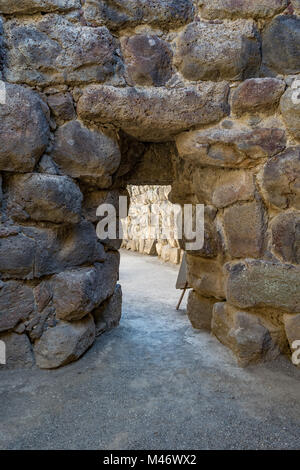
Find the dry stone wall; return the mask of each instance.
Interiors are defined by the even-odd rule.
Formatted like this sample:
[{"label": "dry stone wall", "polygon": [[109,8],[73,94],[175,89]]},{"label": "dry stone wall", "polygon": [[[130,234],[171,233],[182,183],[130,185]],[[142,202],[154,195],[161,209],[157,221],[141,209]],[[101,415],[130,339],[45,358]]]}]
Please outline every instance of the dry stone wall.
[{"label": "dry stone wall", "polygon": [[151,186],[128,186],[128,191],[130,199],[130,205],[128,217],[122,221],[124,232],[122,248],[147,255],[160,257],[163,261],[175,264],[179,264],[183,255],[177,236],[175,222],[176,213],[173,204],[167,199],[171,190],[171,186]]},{"label": "dry stone wall", "polygon": [[1,216],[0,239],[0,337],[8,345],[8,367],[35,364],[45,368],[58,367],[78,358],[92,345],[96,334],[117,324],[120,318],[121,290],[117,285],[120,240],[98,240],[95,233],[96,209],[101,202],[116,201],[128,184],[172,184],[171,200],[175,203],[205,203],[206,228],[204,248],[187,254],[189,281],[193,288],[187,312],[194,326],[209,329],[235,353],[242,365],[276,357],[281,352],[290,354],[294,339],[300,339],[299,232],[300,186],[300,8],[298,0],[65,0],[0,0],[0,42],[1,76],[5,86],[5,97],[1,82],[0,127]]}]

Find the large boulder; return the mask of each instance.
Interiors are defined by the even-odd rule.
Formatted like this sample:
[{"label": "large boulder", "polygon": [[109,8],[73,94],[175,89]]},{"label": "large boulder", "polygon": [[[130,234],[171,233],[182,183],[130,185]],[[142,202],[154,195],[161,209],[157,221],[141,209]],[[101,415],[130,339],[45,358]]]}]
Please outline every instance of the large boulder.
[{"label": "large boulder", "polygon": [[94,121],[104,124],[113,124],[139,140],[146,141],[155,141],[170,140],[174,134],[198,125],[207,124],[218,121],[228,113],[227,103],[228,85],[224,82],[217,84],[209,82],[185,88],[168,89],[163,87],[151,89],[146,87],[132,88],[119,88],[98,85],[90,86],[84,89],[78,103],[78,114],[83,120]]},{"label": "large boulder", "polygon": [[108,2],[105,0],[86,0],[84,4],[84,11],[85,17],[92,25],[105,25],[113,30],[128,27],[133,27],[142,24],[149,24],[155,26],[166,28],[170,28],[179,27],[184,24],[192,21],[194,13],[193,0],[111,0]]},{"label": "large boulder", "polygon": [[64,320],[79,320],[96,308],[105,300],[113,294],[118,276],[118,256],[113,254],[108,256],[108,259],[102,264],[97,264],[91,268],[74,269],[73,271],[65,271],[55,276],[51,282],[53,291],[53,304],[55,308],[57,318]]},{"label": "large boulder", "polygon": [[38,94],[27,88],[21,86],[5,83],[5,103],[0,105],[0,170],[4,171],[25,172],[32,171],[37,161],[47,147],[49,135],[48,114],[49,111],[46,104],[41,100]]},{"label": "large boulder", "polygon": [[187,314],[190,321],[192,325],[195,329],[210,331],[211,327],[212,316],[213,306],[216,301],[216,299],[200,296],[195,290],[191,290],[188,297],[187,310]]},{"label": "large boulder", "polygon": [[120,321],[122,312],[122,292],[121,285],[117,284],[114,291],[113,295],[92,312],[95,321],[96,327],[96,336],[112,328],[117,327]]},{"label": "large boulder", "polygon": [[255,201],[251,202],[236,204],[225,209],[224,214],[224,228],[227,244],[228,253],[234,258],[243,258],[248,257],[257,258],[261,256],[263,247],[266,222],[264,218],[264,211],[262,205],[258,202]]},{"label": "large boulder", "polygon": [[279,155],[268,160],[263,169],[259,179],[263,195],[267,202],[276,207],[283,209],[291,207],[298,209],[300,209],[300,146],[296,147],[291,147]]},{"label": "large boulder", "polygon": [[234,91],[232,99],[232,110],[238,117],[245,113],[255,113],[259,111],[266,112],[272,111],[279,102],[279,100],[285,89],[286,85],[283,80],[272,78],[253,78],[245,81]]},{"label": "large boulder", "polygon": [[186,160],[206,166],[206,165],[231,168],[252,166],[262,158],[273,156],[284,150],[286,143],[285,130],[276,128],[258,128],[234,127],[227,129],[217,127],[204,130],[198,130],[186,132],[179,134],[176,138],[176,144],[180,156]]},{"label": "large boulder", "polygon": [[256,315],[245,311],[238,310],[231,306],[226,302],[215,303],[213,310],[212,323],[212,333],[218,338],[220,342],[231,349],[235,355],[240,366],[244,367],[248,365],[274,359],[280,354],[280,347],[273,339],[268,329]]},{"label": "large boulder", "polygon": [[78,121],[71,121],[58,129],[52,154],[53,159],[63,173],[76,178],[80,178],[89,177],[93,180],[99,181],[99,185],[103,180],[104,188],[108,181],[111,183],[111,176],[118,168],[120,164],[121,156],[118,144],[115,138],[113,138],[101,132],[93,131],[85,127]]},{"label": "large boulder", "polygon": [[271,248],[274,254],[284,262],[295,264],[300,264],[300,211],[293,211],[289,212],[283,212],[274,218],[271,223]]},{"label": "large boulder", "polygon": [[6,282],[0,281],[0,332],[12,329],[21,321],[25,321],[35,309],[35,303],[32,288],[16,281],[10,281]]},{"label": "large boulder", "polygon": [[188,280],[188,285],[196,291],[200,296],[213,297],[221,300],[225,298],[224,281],[224,275],[222,265],[217,261],[204,259],[198,256],[187,254]]},{"label": "large boulder", "polygon": [[94,28],[83,26],[78,23],[71,23],[65,17],[53,14],[43,16],[39,21],[21,23],[13,20],[6,23],[5,32],[5,37],[7,49],[4,71],[5,77],[9,82],[24,83],[33,86],[44,86],[57,83],[64,83],[71,84],[78,83],[101,82],[119,72],[120,60],[116,51],[118,46],[116,40],[105,27]]},{"label": "large boulder", "polygon": [[196,22],[189,24],[183,32],[178,36],[176,52],[174,59],[175,64],[186,79],[194,81],[203,80],[241,80],[256,76],[260,63],[260,44],[257,38],[258,34],[252,21],[239,21],[228,24],[224,24],[204,22]]},{"label": "large boulder", "polygon": [[300,80],[298,79],[294,82],[295,89],[293,86],[286,91],[282,97],[280,103],[280,109],[284,120],[287,126],[289,131],[296,139],[300,140]]},{"label": "large boulder", "polygon": [[291,74],[300,72],[300,63],[299,59],[300,53],[300,18],[295,16],[283,15],[275,17],[273,20],[266,28],[263,33],[262,50],[262,54],[263,60],[262,65],[265,73],[269,75],[271,73],[278,74]]},{"label": "large boulder", "polygon": [[212,204],[218,208],[224,208],[236,202],[250,200],[254,198],[255,191],[255,187],[253,175],[248,171],[241,170],[233,171],[223,171],[223,173],[219,175],[217,182],[215,183],[212,195]]},{"label": "large boulder", "polygon": [[93,343],[95,339],[95,324],[91,314],[81,321],[71,323],[67,322],[60,322],[56,327],[46,330],[41,338],[34,343],[34,351],[37,365],[42,369],[53,369],[65,365],[78,359],[82,356]]},{"label": "large boulder", "polygon": [[121,38],[122,51],[126,67],[127,81],[130,85],[163,86],[171,77],[172,73],[172,51],[168,43],[155,35],[138,34],[130,37],[125,37]]},{"label": "large boulder", "polygon": [[47,13],[54,11],[67,11],[72,10],[76,8],[81,8],[80,0],[13,0],[0,0],[0,13],[4,13],[4,15],[12,15],[16,14],[29,15],[40,12]]},{"label": "large boulder", "polygon": [[0,13],[12,15],[13,14],[32,14],[40,12],[44,12],[46,13],[56,11],[68,11],[77,8],[81,8],[80,0],[12,0],[0,0]]},{"label": "large boulder", "polygon": [[80,221],[81,213],[81,204],[83,197],[79,188],[71,178],[64,176],[51,175],[34,173],[22,175],[14,175],[9,179],[8,196],[8,208],[11,216],[16,219],[23,220],[47,221],[57,223],[76,223]]},{"label": "large boulder", "polygon": [[286,311],[291,313],[300,311],[300,267],[288,264],[283,264],[260,260],[252,260],[250,259],[227,265],[228,275],[226,286],[226,297],[229,303],[239,308],[264,307],[269,307]]},{"label": "large boulder", "polygon": [[4,369],[31,368],[34,364],[34,359],[33,355],[32,348],[30,341],[26,334],[19,335],[13,332],[8,332],[10,333],[0,334],[0,341],[3,341],[5,344],[6,360],[6,365],[0,365],[0,370]]},{"label": "large boulder", "polygon": [[259,0],[261,1],[245,0],[240,1],[234,0],[201,0],[202,7],[201,12],[202,17],[210,20],[217,19],[223,19],[228,18],[232,19],[239,18],[253,18],[257,19],[264,18],[271,18],[285,9],[288,3],[288,0]]},{"label": "large boulder", "polygon": [[53,227],[24,226],[17,228],[14,233],[8,233],[2,238],[0,238],[0,271],[2,278],[30,279],[58,273],[64,270],[86,264],[91,264],[95,262],[101,262],[105,259],[105,255],[103,247],[97,238],[93,224],[87,221],[83,221],[74,225],[64,225]]}]

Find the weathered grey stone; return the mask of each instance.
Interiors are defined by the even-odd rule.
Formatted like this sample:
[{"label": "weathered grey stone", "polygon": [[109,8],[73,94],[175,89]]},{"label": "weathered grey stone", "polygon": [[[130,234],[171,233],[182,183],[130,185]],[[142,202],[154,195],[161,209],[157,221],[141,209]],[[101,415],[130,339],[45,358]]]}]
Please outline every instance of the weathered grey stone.
[{"label": "weathered grey stone", "polygon": [[261,128],[253,129],[241,127],[230,129],[225,129],[216,127],[206,130],[201,130],[191,131],[180,134],[176,137],[176,143],[178,151],[181,157],[189,161],[204,165],[208,165],[231,168],[252,166],[259,159],[272,156],[284,150],[286,143],[285,130],[274,128]]},{"label": "weathered grey stone", "polygon": [[[296,358],[298,361],[299,357],[299,353],[296,352],[296,350],[299,350],[300,332],[300,315],[299,313],[295,315],[287,314],[283,314],[283,319],[285,330],[290,347],[292,353],[296,353]],[[297,342],[296,346],[296,348],[294,342],[296,341]]]},{"label": "weathered grey stone", "polygon": [[0,281],[0,332],[12,329],[21,321],[25,321],[34,310],[35,306],[33,292],[31,288],[19,282],[14,281],[4,282]]},{"label": "weathered grey stone", "polygon": [[[284,120],[287,126],[289,131],[295,138],[300,140],[300,80],[298,80],[299,84],[298,88],[289,88],[284,94],[281,99],[280,104],[280,109]],[[299,55],[300,57],[300,50]]]},{"label": "weathered grey stone", "polygon": [[224,281],[224,276],[222,266],[218,261],[204,259],[197,256],[188,255],[187,254],[188,278],[188,285],[195,290],[198,294],[209,297],[214,297],[221,300],[225,298]]},{"label": "weathered grey stone", "polygon": [[253,18],[257,19],[262,18],[271,18],[285,9],[287,5],[287,0],[262,0],[258,2],[251,0],[201,0],[202,7],[201,14],[203,18],[212,19],[223,19],[228,18],[232,19],[239,18]]},{"label": "weathered grey stone", "polygon": [[34,361],[31,344],[26,334],[19,335],[13,332],[8,333],[0,335],[0,340],[5,342],[6,348],[6,365],[0,365],[0,370],[5,369],[30,368],[34,365]]},{"label": "weathered grey stone", "polygon": [[58,129],[53,152],[51,156],[62,172],[76,178],[89,177],[92,179],[97,179],[106,181],[118,168],[121,158],[120,151],[116,140],[100,132],[90,130],[82,125],[79,121],[71,121]]},{"label": "weathered grey stone", "polygon": [[0,13],[7,14],[32,14],[40,12],[66,11],[77,8],[81,8],[80,0],[12,0],[0,0]]},{"label": "weathered grey stone", "polygon": [[215,303],[213,310],[212,327],[212,332],[223,344],[231,349],[236,356],[239,365],[243,367],[267,360],[274,359],[280,354],[280,350],[278,346],[273,340],[267,328],[261,323],[260,319],[253,314],[243,311],[236,310],[225,302],[220,303]]},{"label": "weathered grey stone", "polygon": [[279,155],[268,160],[264,167],[261,177],[261,186],[263,194],[266,200],[274,206],[283,209],[290,207],[300,209],[300,147],[292,147]]},{"label": "weathered grey stone", "polygon": [[83,355],[86,351],[93,343],[95,339],[95,324],[91,314],[81,321],[71,323],[67,322],[61,322],[54,328],[49,328],[40,339],[35,342],[34,349],[37,365],[42,369],[53,369],[67,364],[76,360]]},{"label": "weathered grey stone", "polygon": [[146,35],[140,34],[130,37],[123,37],[121,40],[122,52],[126,66],[127,80],[130,85],[139,84],[137,85],[159,86],[164,85],[170,78],[172,74],[172,52],[168,43],[162,40],[158,36],[152,35]]},{"label": "weathered grey stone", "polygon": [[25,83],[32,86],[38,85],[43,86],[58,83],[65,83],[69,84],[78,83],[103,82],[115,73],[117,74],[120,67],[120,60],[116,52],[117,42],[105,27],[95,28],[82,26],[78,23],[71,23],[65,17],[51,13],[34,22],[18,23],[11,21],[6,22],[5,35],[7,50],[5,65],[5,77],[8,82]]},{"label": "weathered grey stone", "polygon": [[103,204],[105,205],[110,204],[115,208],[117,217],[119,213],[119,199],[120,191],[116,190],[107,191],[103,190],[97,190],[95,191],[91,191],[85,194],[84,193],[83,210],[83,216],[88,220],[94,223],[98,222],[101,218],[96,215],[98,207]]},{"label": "weathered grey stone", "polygon": [[36,227],[25,226],[16,230],[12,233],[2,233],[6,238],[0,238],[0,271],[2,278],[30,279],[47,275],[55,274],[67,269],[86,264],[91,264],[95,262],[102,262],[105,258],[104,248],[98,240],[96,234],[93,224],[87,221],[83,221],[77,224],[65,226],[58,226],[50,228]]},{"label": "weathered grey stone", "polygon": [[83,197],[78,187],[71,178],[63,176],[50,175],[34,173],[22,175],[14,175],[9,179],[8,198],[8,208],[11,216],[16,219],[23,220],[31,219],[38,221],[46,221],[58,223],[76,223],[80,221],[81,211],[81,204]]},{"label": "weathered grey stone", "polygon": [[254,195],[255,189],[254,181],[252,173],[244,171],[228,171],[221,176],[215,186],[213,191],[212,198],[212,202],[216,207],[221,208],[228,206],[236,202],[241,201],[245,201],[253,199]]},{"label": "weathered grey stone", "polygon": [[95,321],[96,329],[96,336],[112,328],[117,327],[120,321],[122,312],[122,292],[121,285],[117,284],[114,291],[113,295],[92,312]]},{"label": "weathered grey stone", "polygon": [[69,121],[75,119],[76,117],[72,95],[69,93],[58,93],[48,96],[48,104],[56,120],[59,125],[64,123],[65,121]]},{"label": "weathered grey stone", "polygon": [[211,329],[212,312],[214,303],[216,302],[216,299],[204,297],[199,295],[192,289],[189,294],[187,306],[187,314],[191,323],[193,327],[197,329],[210,331]]},{"label": "weathered grey stone", "polygon": [[247,260],[227,266],[229,272],[226,289],[226,297],[229,303],[239,308],[262,307],[271,307],[284,310],[291,313],[300,311],[300,267],[287,264],[283,264],[260,260]]},{"label": "weathered grey stone", "polygon": [[133,27],[144,23],[166,28],[178,27],[192,20],[194,13],[193,0],[111,0],[108,2],[104,0],[86,0],[84,7],[85,18],[92,24],[99,25],[105,24],[111,29],[118,29],[129,26]]},{"label": "weathered grey stone", "polygon": [[57,166],[49,155],[45,154],[44,154],[40,160],[38,166],[38,170],[40,173],[44,173],[54,175],[59,175],[59,170]]},{"label": "weathered grey stone", "polygon": [[37,161],[47,146],[49,134],[49,127],[47,117],[47,107],[35,92],[21,86],[6,84],[5,83],[6,104],[0,104],[0,170],[20,172],[32,171]]},{"label": "weathered grey stone", "polygon": [[276,256],[279,256],[282,261],[287,263],[300,264],[300,211],[293,211],[291,212],[284,212],[275,217],[272,221],[271,226],[271,240],[272,250]]},{"label": "weathered grey stone", "polygon": [[170,140],[174,134],[197,125],[208,124],[220,120],[227,112],[227,102],[228,86],[225,82],[217,84],[208,82],[197,86],[190,86],[186,88],[168,89],[163,87],[154,89],[144,88],[133,88],[119,89],[108,86],[91,86],[84,89],[77,108],[79,116],[84,120],[90,120],[105,124],[111,123],[138,139],[145,141],[155,141]]},{"label": "weathered grey stone", "polygon": [[91,268],[86,268],[76,269],[72,271],[65,271],[55,276],[52,282],[53,290],[53,304],[56,310],[56,317],[63,320],[79,320],[96,308],[105,300],[113,294],[117,280],[118,274],[118,257],[110,255],[104,264],[97,264]]},{"label": "weathered grey stone", "polygon": [[241,204],[236,204],[224,210],[224,229],[227,242],[228,251],[231,256],[237,258],[243,258],[247,257],[258,258],[262,253],[265,229],[264,212],[262,206],[259,202],[255,201]]},{"label": "weathered grey stone", "polygon": [[183,32],[179,35],[175,57],[175,64],[186,79],[194,81],[203,80],[239,80],[256,76],[260,63],[260,45],[257,39],[258,34],[252,21],[241,21],[239,20],[230,24],[224,24],[204,22],[196,22],[189,24]]},{"label": "weathered grey stone", "polygon": [[4,238],[0,238],[0,271],[2,278],[22,278],[20,279],[32,278],[34,266],[35,258],[36,243],[31,237],[17,231],[17,232]]},{"label": "weathered grey stone", "polygon": [[273,78],[252,78],[254,79],[249,79],[244,82],[234,91],[232,99],[232,110],[238,117],[247,112],[251,112],[252,113],[260,111],[268,112],[273,110],[278,103],[280,98],[284,91],[286,86],[284,81]]},{"label": "weathered grey stone", "polygon": [[298,73],[300,70],[300,18],[295,16],[284,15],[275,17],[265,30],[263,34],[262,48],[263,62],[262,64],[267,74],[269,70],[282,74],[289,74]]}]

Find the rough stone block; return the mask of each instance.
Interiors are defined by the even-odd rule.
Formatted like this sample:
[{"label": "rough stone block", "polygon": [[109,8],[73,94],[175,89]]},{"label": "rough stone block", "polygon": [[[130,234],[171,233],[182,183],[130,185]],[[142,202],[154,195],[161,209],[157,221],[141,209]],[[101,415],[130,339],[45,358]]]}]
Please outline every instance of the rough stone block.
[{"label": "rough stone block", "polygon": [[8,171],[21,172],[32,171],[38,159],[42,154],[46,148],[49,136],[49,129],[47,112],[49,112],[46,104],[39,98],[38,94],[28,89],[21,86],[9,84],[5,83],[6,104],[0,104],[0,139],[1,143],[0,152],[0,170]]},{"label": "rough stone block", "polygon": [[268,160],[263,169],[260,179],[260,183],[263,195],[267,202],[278,208],[285,209],[291,207],[298,209],[300,209],[300,146],[298,147],[291,147],[279,155]]},{"label": "rough stone block", "polygon": [[32,351],[32,347],[29,339],[25,333],[21,335],[12,332],[3,334],[0,335],[0,340],[5,342],[6,348],[6,365],[0,365],[0,371],[4,369],[31,368],[34,364],[34,359]]},{"label": "rough stone block", "polygon": [[83,120],[94,121],[101,123],[112,123],[134,137],[143,141],[165,141],[170,140],[172,135],[197,125],[208,124],[219,120],[227,114],[227,104],[228,84],[223,82],[217,84],[208,82],[195,86],[190,86],[186,88],[168,89],[163,87],[150,89],[146,87],[132,88],[117,88],[109,86],[94,85],[84,89],[78,103],[77,110],[79,115]]},{"label": "rough stone block", "polygon": [[206,130],[201,130],[191,131],[180,134],[176,138],[177,149],[181,157],[187,160],[198,164],[231,168],[252,166],[257,161],[262,158],[273,156],[284,150],[286,143],[285,131],[277,128],[258,128],[254,130],[248,128],[242,127],[230,129],[224,129],[216,127]]},{"label": "rough stone block", "polygon": [[121,318],[122,310],[122,291],[121,287],[118,283],[114,291],[113,295],[108,299],[100,306],[92,312],[95,321],[96,327],[96,336],[110,329],[118,326]]},{"label": "rough stone block", "polygon": [[[284,120],[287,126],[289,131],[296,139],[300,140],[300,79],[299,79],[295,86],[298,84],[296,88],[290,87],[284,94],[281,99],[280,104],[280,109]],[[300,56],[300,50],[299,53]]]},{"label": "rough stone block", "polygon": [[238,87],[234,92],[232,98],[232,110],[238,117],[245,113],[255,113],[259,111],[268,112],[274,110],[274,108],[279,102],[279,100],[285,89],[286,85],[284,81],[273,78],[253,78],[247,80],[240,85]]},{"label": "rough stone block", "polygon": [[8,200],[8,208],[11,216],[16,219],[23,220],[47,221],[57,223],[76,223],[80,221],[81,213],[81,204],[83,197],[80,190],[73,180],[69,177],[43,174],[33,173],[22,175],[14,175],[9,179]]},{"label": "rough stone block", "polygon": [[53,294],[53,304],[55,308],[57,318],[68,321],[75,320],[79,320],[96,308],[105,300],[113,294],[117,280],[118,274],[118,262],[116,257],[109,256],[107,261],[102,264],[97,264],[91,268],[83,268],[70,271],[65,271],[55,276],[52,282]]},{"label": "rough stone block", "polygon": [[300,18],[295,16],[284,15],[278,16],[268,25],[263,34],[262,49],[263,60],[262,65],[268,75],[272,70],[274,73],[287,74],[299,73],[300,69],[300,63],[299,59],[300,53]]},{"label": "rough stone block", "polygon": [[188,285],[196,291],[200,295],[210,297],[214,297],[221,300],[225,298],[224,281],[224,275],[222,265],[218,262],[213,260],[209,260],[187,254],[188,278]]},{"label": "rough stone block", "polygon": [[167,42],[154,35],[144,35],[141,34],[129,37],[123,37],[121,40],[122,51],[126,67],[127,76],[128,76],[127,82],[131,85],[158,86],[162,86],[171,78],[172,72],[172,52],[170,47]]},{"label": "rough stone block", "polygon": [[76,118],[76,115],[73,101],[71,93],[57,93],[52,95],[48,96],[48,104],[55,118],[57,123],[60,125],[67,121],[70,121]]},{"label": "rough stone block", "polygon": [[25,83],[32,86],[44,86],[63,83],[71,84],[97,82],[103,82],[117,73],[123,68],[116,52],[118,45],[116,40],[105,27],[95,28],[80,25],[80,23],[70,23],[66,17],[54,14],[43,16],[39,21],[19,23],[14,21],[7,21],[5,29],[5,37],[7,49],[4,74],[7,81],[18,83]]},{"label": "rough stone block", "polygon": [[271,226],[271,244],[273,253],[277,256],[284,262],[295,264],[300,264],[300,211],[293,211],[291,212],[284,212],[275,217],[272,221]]},{"label": "rough stone block", "polygon": [[0,0],[0,13],[12,15],[13,14],[32,14],[40,12],[49,13],[47,12],[62,11],[67,11],[78,8],[81,8],[80,0],[12,0]]},{"label": "rough stone block", "polygon": [[232,19],[239,18],[253,18],[257,19],[264,18],[271,18],[285,9],[288,3],[287,0],[259,0],[261,1],[245,0],[240,1],[234,0],[202,0],[201,3],[202,4],[201,15],[204,18],[212,20],[215,19],[223,19],[228,18]]},{"label": "rough stone block", "polygon": [[187,306],[187,314],[191,323],[193,327],[197,329],[210,331],[211,329],[212,314],[213,306],[216,301],[216,299],[204,297],[199,295],[192,289],[189,294]]},{"label": "rough stone block", "polygon": [[236,202],[241,201],[246,201],[254,198],[255,187],[252,173],[244,171],[228,171],[221,176],[215,186],[213,191],[212,198],[212,203],[218,208],[222,208],[230,205]]},{"label": "rough stone block", "polygon": [[183,32],[178,36],[176,53],[173,61],[185,78],[192,81],[205,80],[242,80],[248,78],[255,77],[259,68],[261,59],[260,52],[260,44],[257,38],[258,34],[252,21],[242,21],[238,20],[229,24],[202,22],[196,22],[189,24]]},{"label": "rough stone block", "polygon": [[82,125],[79,121],[71,121],[58,129],[55,140],[54,149],[52,153],[52,158],[58,166],[60,170],[68,175],[76,178],[89,177],[93,179],[106,181],[118,168],[120,163],[121,157],[119,147],[117,141],[104,133],[90,130]]},{"label": "rough stone block", "polygon": [[74,361],[81,357],[93,343],[95,339],[95,324],[91,314],[81,321],[71,323],[65,322],[61,322],[54,328],[50,328],[44,333],[40,339],[35,342],[34,349],[37,365],[42,369],[54,369]]},{"label": "rough stone block", "polygon": [[280,348],[273,340],[269,331],[254,314],[243,311],[236,310],[225,302],[220,303],[215,303],[213,310],[212,327],[213,334],[218,338],[220,342],[231,349],[236,356],[239,365],[243,367],[268,360],[275,359],[280,353]]},{"label": "rough stone block", "polygon": [[163,28],[170,28],[179,27],[187,22],[192,21],[194,13],[194,9],[192,0],[156,0],[111,0],[108,2],[105,0],[86,0],[84,7],[85,18],[92,24],[97,25],[107,25],[111,30],[120,29],[126,27],[134,27],[140,24],[147,24]]},{"label": "rough stone block", "polygon": [[257,258],[261,256],[263,246],[265,230],[264,212],[261,204],[255,201],[250,203],[236,204],[224,210],[224,230],[227,241],[229,254],[233,257],[238,258],[243,258],[248,257]]},{"label": "rough stone block", "polygon": [[15,281],[4,282],[0,280],[0,332],[12,329],[21,321],[25,321],[35,309],[35,305],[33,293],[31,288],[19,282]]},{"label": "rough stone block", "polygon": [[263,307],[270,307],[283,310],[291,313],[300,311],[300,267],[287,264],[283,264],[260,260],[249,260],[227,265],[229,271],[226,288],[226,297],[229,303],[240,308]]}]

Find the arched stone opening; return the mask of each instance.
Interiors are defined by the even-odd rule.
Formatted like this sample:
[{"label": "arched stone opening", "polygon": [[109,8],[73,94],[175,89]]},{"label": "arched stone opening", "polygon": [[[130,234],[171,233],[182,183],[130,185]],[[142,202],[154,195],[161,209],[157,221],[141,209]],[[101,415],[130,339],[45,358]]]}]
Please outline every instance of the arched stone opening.
[{"label": "arched stone opening", "polygon": [[35,358],[40,367],[58,367],[80,357],[95,340],[95,309],[103,331],[117,323],[118,316],[111,321],[103,313],[103,306],[112,311],[110,303],[120,305],[120,286],[116,289],[120,241],[98,241],[95,232],[96,208],[100,202],[116,202],[128,184],[172,184],[172,203],[205,204],[205,243],[203,249],[187,254],[189,283],[193,287],[188,309],[192,323],[199,328],[203,314],[217,337],[234,351],[242,365],[276,357],[280,352],[290,354],[294,341],[299,339],[300,297],[299,254],[299,44],[300,24],[298,2],[265,0],[258,5],[245,1],[237,11],[235,2],[178,0],[170,2],[163,0],[119,2],[67,0],[23,1],[16,5],[4,0],[0,8],[3,25],[1,33],[2,78],[0,114],[2,200],[0,240],[0,339],[8,344],[13,364],[32,364]]}]

